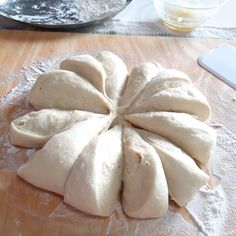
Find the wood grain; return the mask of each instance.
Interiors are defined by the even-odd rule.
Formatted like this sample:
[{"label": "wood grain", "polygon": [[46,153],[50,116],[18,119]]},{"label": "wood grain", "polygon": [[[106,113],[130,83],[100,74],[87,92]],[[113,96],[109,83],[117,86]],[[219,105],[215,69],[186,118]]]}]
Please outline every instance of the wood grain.
[{"label": "wood grain", "polygon": [[[198,66],[196,61],[198,56],[205,51],[225,41],[217,40],[198,40],[136,36],[94,35],[70,33],[55,33],[20,31],[0,31],[0,83],[4,80],[9,71],[16,71],[33,61],[56,56],[64,52],[72,53],[86,51],[110,50],[122,56],[130,68],[135,63],[153,60],[159,61],[166,67],[179,69],[188,73],[198,87],[205,93],[214,109],[212,111],[212,117],[218,122],[222,124],[236,134],[235,103],[236,92],[231,88],[205,71]],[[55,211],[63,198],[49,193],[46,199],[44,192],[30,185],[18,178],[15,173],[6,169],[2,169],[0,164],[0,235],[20,235],[24,236],[33,235],[67,235],[71,236],[76,235],[105,235],[109,222],[107,218],[88,217],[82,213],[78,213],[78,220],[71,220],[70,216],[64,217],[63,216],[51,217],[51,212]],[[122,231],[122,226],[113,230],[107,235],[131,235],[134,225],[128,218],[127,232]],[[211,96],[212,93],[218,93],[221,98],[229,102],[227,107],[220,107]],[[0,87],[0,95],[6,94],[14,85],[14,82]],[[114,217],[119,217],[119,211],[114,213]],[[229,43],[236,46],[236,41],[230,41]],[[92,227],[95,223],[99,224],[97,228]],[[161,235],[157,233],[155,235]]]}]

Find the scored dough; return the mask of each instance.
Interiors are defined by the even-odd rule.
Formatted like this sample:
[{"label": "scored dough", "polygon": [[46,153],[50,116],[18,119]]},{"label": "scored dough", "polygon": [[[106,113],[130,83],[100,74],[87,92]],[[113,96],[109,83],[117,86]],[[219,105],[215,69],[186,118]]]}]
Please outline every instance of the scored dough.
[{"label": "scored dough", "polygon": [[129,128],[125,128],[123,136],[124,154],[124,184],[122,196],[122,202],[124,210],[128,216],[132,217],[141,218],[147,218],[160,217],[164,215],[167,211],[168,207],[168,191],[167,184],[162,165],[158,155],[154,148],[143,140],[141,138],[136,132]]},{"label": "scored dough", "polygon": [[36,82],[32,88],[29,96],[29,100],[32,105],[37,109],[44,108],[55,108],[69,110],[83,110],[100,113],[107,114],[110,109],[107,99],[99,92],[87,81],[77,75],[73,72],[62,70],[55,70],[57,71],[48,72],[40,75]]},{"label": "scored dough", "polygon": [[136,105],[137,109],[134,109],[134,113],[138,113],[156,111],[165,111],[182,112],[190,114],[196,116],[199,120],[204,121],[209,118],[210,114],[210,107],[204,95],[198,90],[191,86],[183,86],[185,87],[170,88],[160,92],[148,99],[141,103]]},{"label": "scored dough", "polygon": [[10,128],[10,140],[12,144],[27,147],[43,148],[35,152],[30,160],[18,169],[18,175],[35,186],[64,196],[64,201],[75,208],[93,215],[102,216],[109,216],[115,208],[121,194],[123,208],[126,214],[131,217],[142,218],[162,217],[168,210],[168,194],[180,206],[184,206],[208,180],[208,176],[198,166],[199,162],[206,164],[216,144],[216,131],[202,122],[210,116],[210,107],[204,95],[194,88],[189,76],[179,70],[165,69],[155,61],[140,64],[133,68],[129,76],[126,65],[119,56],[107,51],[101,51],[95,57],[88,55],[71,56],[60,63],[60,70],[43,73],[39,76],[32,88],[29,95],[29,101],[35,109],[44,109],[32,112],[12,121]]},{"label": "scored dough", "polygon": [[10,139],[12,144],[21,146],[25,147],[36,148],[42,147],[50,138],[56,134],[61,132],[71,127],[76,123],[90,118],[100,117],[103,115],[84,111],[75,111],[77,110],[68,111],[53,109],[41,109],[43,110],[35,111],[31,112],[23,116],[18,118],[11,122],[10,131]]},{"label": "scored dough", "polygon": [[216,142],[216,131],[202,122],[196,119],[192,116],[188,114],[183,113],[165,112],[149,112],[147,113],[139,113],[127,115],[125,117],[126,120],[139,127],[155,133],[160,135],[168,139],[180,147],[192,157],[197,160],[205,164],[207,163],[214,149]]},{"label": "scored dough", "polygon": [[110,117],[106,117],[100,118],[95,118],[80,122],[69,129],[52,137],[42,149],[35,153],[29,161],[18,169],[18,175],[28,182],[40,188],[57,193],[63,195],[64,191],[64,185],[68,175],[72,167],[78,156],[91,139],[100,132],[109,126],[110,122]]},{"label": "scored dough", "polygon": [[134,68],[129,76],[126,87],[124,91],[124,93],[119,102],[120,109],[122,114],[126,109],[127,109],[136,98],[143,89],[162,69],[162,68],[157,62],[154,61],[140,64]]},{"label": "scored dough", "polygon": [[126,82],[128,74],[127,68],[125,64],[120,57],[108,51],[102,51],[97,54],[96,59],[101,62],[106,72],[107,76],[105,83],[105,87],[107,96],[114,102],[117,103],[118,99],[123,92]]},{"label": "scored dough", "polygon": [[94,215],[103,216],[109,216],[114,209],[118,201],[121,184],[122,158],[122,152],[121,135],[122,131],[121,126],[116,126],[93,139],[80,155],[74,165],[66,182],[65,189],[64,201],[70,205],[80,210]]},{"label": "scored dough", "polygon": [[78,74],[82,77],[86,79],[96,88],[105,95],[105,85],[106,73],[101,63],[93,57],[89,55],[79,55],[77,56],[72,56],[68,58],[61,62],[60,67],[60,69],[74,72]]},{"label": "scored dough", "polygon": [[192,158],[185,153],[179,148],[167,140],[159,136],[144,130],[134,129],[139,133],[143,139],[155,148],[161,159],[167,180],[169,193],[171,197],[179,206],[183,206],[190,201],[200,188],[207,182],[209,178],[196,164]]}]

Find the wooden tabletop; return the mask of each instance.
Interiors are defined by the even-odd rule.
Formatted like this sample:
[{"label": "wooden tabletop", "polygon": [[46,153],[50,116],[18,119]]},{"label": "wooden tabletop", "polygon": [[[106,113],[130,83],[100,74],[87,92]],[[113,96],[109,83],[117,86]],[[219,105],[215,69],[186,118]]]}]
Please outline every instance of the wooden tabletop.
[{"label": "wooden tabletop", "polygon": [[[201,68],[197,63],[197,59],[200,54],[217,45],[224,42],[236,46],[236,41],[179,39],[173,38],[163,38],[144,36],[89,35],[89,34],[42,32],[18,31],[0,31],[0,95],[6,94],[16,84],[12,82],[6,84],[2,83],[6,78],[6,76],[10,71],[15,72],[35,61],[51,57],[55,57],[64,52],[73,54],[88,51],[110,50],[122,56],[130,68],[130,67],[139,62],[149,61],[154,59],[161,62],[165,67],[179,69],[189,74],[196,86],[200,88],[206,95],[212,107],[212,119],[228,128],[231,132],[236,133],[236,105],[235,101],[236,95],[236,91]],[[97,219],[78,213],[80,222],[71,220],[70,216],[64,217],[50,217],[51,212],[55,210],[58,205],[62,201],[61,197],[49,193],[45,199],[45,192],[37,189],[31,186],[18,178],[14,172],[8,170],[0,165],[0,235],[84,235],[105,235],[109,222],[107,218]],[[122,231],[122,229],[115,229],[107,235],[134,235]],[[93,223],[95,222],[101,226],[94,230]],[[221,103],[222,100],[227,103]],[[219,98],[216,102],[216,97]]]}]

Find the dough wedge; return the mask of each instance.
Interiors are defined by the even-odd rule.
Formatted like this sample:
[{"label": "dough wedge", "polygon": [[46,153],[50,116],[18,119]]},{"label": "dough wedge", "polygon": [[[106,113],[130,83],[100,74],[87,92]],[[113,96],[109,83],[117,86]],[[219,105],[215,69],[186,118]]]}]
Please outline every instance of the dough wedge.
[{"label": "dough wedge", "polygon": [[109,113],[110,109],[109,103],[105,97],[99,92],[90,83],[79,76],[73,72],[70,71],[60,70],[48,72],[40,75],[30,92],[29,99],[30,103],[34,106],[35,109],[48,108],[54,108],[68,110],[84,110],[99,113],[105,114]]},{"label": "dough wedge", "polygon": [[200,120],[204,121],[208,119],[210,115],[210,107],[208,102],[204,95],[198,90],[191,86],[181,86],[183,87],[171,88],[167,89],[158,93],[141,103],[136,105],[136,109],[134,109],[134,113],[152,112],[161,111],[167,111],[187,113],[196,117]]},{"label": "dough wedge", "polygon": [[120,57],[119,57],[113,53],[108,51],[102,51],[97,54],[96,59],[102,64],[107,76],[105,82],[105,90],[107,95],[115,104],[117,103],[119,98],[123,92],[127,80],[128,72],[127,68],[125,64]]},{"label": "dough wedge", "polygon": [[169,193],[171,197],[179,206],[183,206],[190,201],[203,185],[207,183],[209,176],[199,168],[191,157],[184,152],[179,148],[167,140],[159,136],[144,130],[135,129],[141,136],[144,140],[154,147],[158,154],[162,162],[165,174],[167,180]]},{"label": "dough wedge", "polygon": [[120,113],[122,113],[129,108],[132,103],[137,97],[139,94],[150,81],[162,70],[162,68],[158,63],[153,61],[154,62],[149,62],[140,64],[133,68],[130,75],[129,76],[126,87],[124,91],[124,93],[120,99],[119,103],[120,109]]},{"label": "dough wedge", "polygon": [[172,142],[181,148],[194,159],[206,164],[211,156],[215,146],[216,142],[216,131],[204,123],[196,119],[192,116],[188,114],[183,113],[165,112],[150,112],[146,113],[139,113],[127,115],[125,117],[126,120],[140,128],[150,131],[164,137]]},{"label": "dough wedge", "polygon": [[63,132],[52,137],[47,143],[44,147],[34,154],[30,160],[18,169],[17,173],[21,177],[28,182],[40,188],[62,195],[64,194],[64,185],[67,178],[72,167],[78,156],[89,142],[92,138],[100,132],[108,127],[110,123],[110,119],[107,117],[92,119],[80,122],[69,129]]},{"label": "dough wedge", "polygon": [[131,217],[140,218],[149,218],[160,217],[164,215],[167,211],[168,207],[168,189],[166,180],[161,162],[159,157],[157,153],[154,148],[143,140],[141,138],[136,132],[129,128],[125,128],[123,137],[124,149],[124,175],[123,180],[124,184],[122,196],[122,202],[124,210],[127,215]]},{"label": "dough wedge", "polygon": [[121,126],[115,126],[115,127],[105,132],[94,138],[79,156],[70,173],[65,186],[65,190],[64,201],[75,208],[93,215],[102,216],[109,216],[114,209],[118,201],[121,184],[122,160],[122,149],[121,138],[122,130]]},{"label": "dough wedge", "polygon": [[180,87],[188,85],[192,85],[192,83],[189,77],[184,73],[180,71],[172,69],[163,69],[149,82],[137,98],[133,105],[128,109],[128,113],[133,113],[139,105],[149,99],[153,96],[161,92],[162,91],[167,89]]},{"label": "dough wedge", "polygon": [[11,144],[24,147],[35,148],[39,148],[43,146],[51,137],[58,133],[62,132],[67,129],[72,127],[75,123],[89,119],[103,116],[104,115],[83,111],[79,111],[75,110],[71,111],[52,109],[43,109],[38,111],[34,111],[27,114],[12,121],[10,127],[10,138]]},{"label": "dough wedge", "polygon": [[105,85],[106,73],[101,63],[97,60],[93,56],[85,54],[85,55],[72,56],[68,58],[61,62],[60,67],[60,69],[65,70],[71,71],[79,75],[87,80],[96,88],[102,93],[105,94]]}]

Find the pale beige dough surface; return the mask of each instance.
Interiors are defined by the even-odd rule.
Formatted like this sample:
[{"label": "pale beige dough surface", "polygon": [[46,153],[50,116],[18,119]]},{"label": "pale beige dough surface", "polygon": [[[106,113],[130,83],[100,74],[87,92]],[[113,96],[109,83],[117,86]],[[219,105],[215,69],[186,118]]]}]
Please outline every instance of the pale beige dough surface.
[{"label": "pale beige dough surface", "polygon": [[210,116],[210,106],[202,93],[193,87],[191,80],[185,73],[171,69],[165,69],[158,63],[154,61],[139,64],[135,66],[127,77],[127,68],[121,58],[110,52],[104,51],[98,53],[96,57],[85,55],[74,56],[64,60],[60,65],[61,70],[41,74],[30,92],[29,100],[36,109],[45,108],[39,111],[28,114],[12,122],[11,127],[11,137],[12,143],[28,147],[39,147],[45,144],[42,148],[33,155],[32,159],[21,167],[17,172],[21,177],[33,185],[64,196],[64,201],[77,209],[93,215],[104,216],[109,216],[114,210],[121,191],[123,208],[127,216],[139,218],[151,218],[164,216],[168,208],[168,194],[179,206],[184,206],[208,180],[208,176],[198,167],[198,162],[207,163],[213,151],[216,141],[216,132],[203,122]]}]

